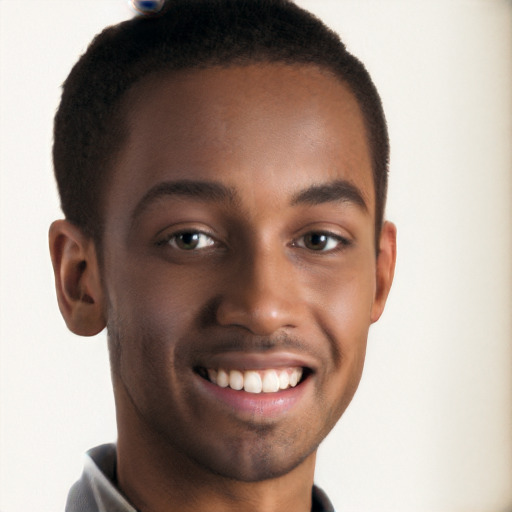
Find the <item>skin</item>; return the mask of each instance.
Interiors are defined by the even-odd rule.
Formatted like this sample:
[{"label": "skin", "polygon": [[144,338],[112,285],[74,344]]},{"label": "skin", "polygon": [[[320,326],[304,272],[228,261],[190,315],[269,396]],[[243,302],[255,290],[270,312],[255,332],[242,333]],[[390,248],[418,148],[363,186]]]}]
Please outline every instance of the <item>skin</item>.
[{"label": "skin", "polygon": [[[352,93],[341,81],[313,66],[257,64],[248,66],[187,71],[148,77],[126,95],[128,139],[112,170],[105,201],[105,225],[101,266],[93,243],[66,221],[56,221],[49,232],[60,307],[71,331],[91,336],[107,325],[118,422],[118,486],[140,511],[197,510],[310,511],[316,449],[350,403],[362,374],[369,326],[380,317],[393,279],[396,232],[392,223],[384,223],[376,258],[374,230],[375,202],[369,151],[360,109]],[[306,378],[292,391],[283,391],[272,409],[260,395],[249,408],[224,400],[198,369],[230,366],[242,369],[304,366]]]}]

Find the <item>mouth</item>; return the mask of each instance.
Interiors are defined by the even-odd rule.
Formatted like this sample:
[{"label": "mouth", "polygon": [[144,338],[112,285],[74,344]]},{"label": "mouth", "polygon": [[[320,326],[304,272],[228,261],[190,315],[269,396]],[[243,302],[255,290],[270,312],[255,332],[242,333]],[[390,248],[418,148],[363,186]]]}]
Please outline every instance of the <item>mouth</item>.
[{"label": "mouth", "polygon": [[301,367],[273,368],[252,370],[217,368],[208,368],[200,367],[195,371],[203,378],[215,385],[221,388],[229,388],[236,391],[244,391],[248,393],[258,394],[262,393],[266,394],[275,393],[295,387],[303,381],[308,376],[308,369]]}]

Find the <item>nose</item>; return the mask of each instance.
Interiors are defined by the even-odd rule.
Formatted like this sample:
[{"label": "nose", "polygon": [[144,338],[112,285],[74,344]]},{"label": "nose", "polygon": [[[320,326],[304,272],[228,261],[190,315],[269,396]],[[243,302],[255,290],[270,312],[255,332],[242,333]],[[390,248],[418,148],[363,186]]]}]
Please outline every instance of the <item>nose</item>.
[{"label": "nose", "polygon": [[284,254],[272,254],[271,250],[261,250],[240,260],[230,271],[223,288],[224,292],[220,298],[216,312],[217,323],[224,326],[236,326],[241,327],[256,335],[268,336],[284,328],[290,328],[297,327],[301,312],[301,304],[297,291],[293,266]]}]

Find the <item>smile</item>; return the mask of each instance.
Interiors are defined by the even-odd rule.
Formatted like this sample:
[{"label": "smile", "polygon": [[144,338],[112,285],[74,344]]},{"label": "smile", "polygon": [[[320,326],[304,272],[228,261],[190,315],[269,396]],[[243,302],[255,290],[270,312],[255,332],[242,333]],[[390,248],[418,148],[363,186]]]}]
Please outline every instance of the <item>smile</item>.
[{"label": "smile", "polygon": [[236,370],[238,369],[226,370],[221,368],[217,369],[206,369],[200,372],[201,375],[212,383],[222,388],[230,388],[234,390],[257,394],[260,393],[274,393],[294,387],[300,382],[303,375],[303,367],[291,367],[289,368],[254,370]]}]

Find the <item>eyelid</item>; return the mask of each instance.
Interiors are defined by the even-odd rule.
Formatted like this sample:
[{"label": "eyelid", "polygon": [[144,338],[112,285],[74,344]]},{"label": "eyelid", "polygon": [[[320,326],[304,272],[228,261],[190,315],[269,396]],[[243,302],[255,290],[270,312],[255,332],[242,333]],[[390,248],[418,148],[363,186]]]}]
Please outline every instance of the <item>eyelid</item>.
[{"label": "eyelid", "polygon": [[178,247],[175,243],[171,245],[171,241],[176,240],[180,235],[189,234],[195,234],[202,235],[209,238],[212,241],[205,247],[190,249],[189,252],[205,250],[219,244],[219,242],[216,237],[211,234],[208,230],[191,227],[190,228],[184,227],[179,228],[162,230],[163,235],[157,235],[155,244],[158,246],[169,246],[177,250],[186,252],[188,250]]},{"label": "eyelid", "polygon": [[[352,245],[353,241],[349,238],[338,233],[333,233],[332,231],[320,229],[312,229],[302,234],[294,240],[292,245],[305,249],[312,252],[323,253],[331,253],[342,250]],[[324,236],[336,241],[336,246],[328,249],[323,249],[315,250],[307,247],[304,242],[305,237],[312,234]],[[299,243],[300,240],[303,243]]]}]

